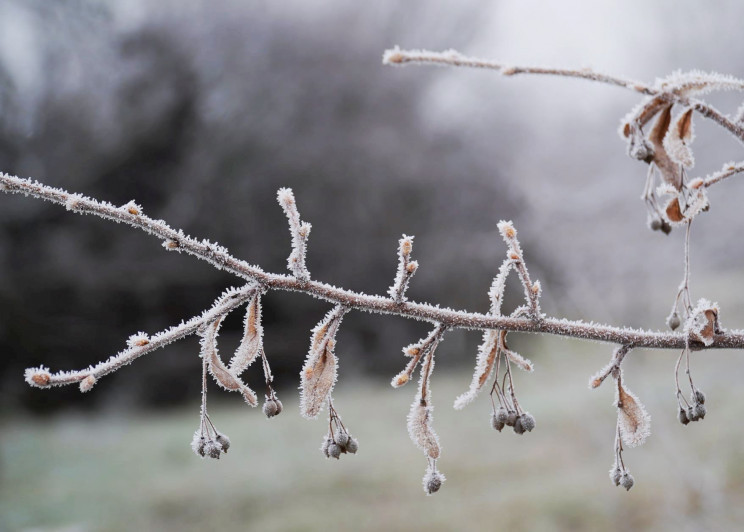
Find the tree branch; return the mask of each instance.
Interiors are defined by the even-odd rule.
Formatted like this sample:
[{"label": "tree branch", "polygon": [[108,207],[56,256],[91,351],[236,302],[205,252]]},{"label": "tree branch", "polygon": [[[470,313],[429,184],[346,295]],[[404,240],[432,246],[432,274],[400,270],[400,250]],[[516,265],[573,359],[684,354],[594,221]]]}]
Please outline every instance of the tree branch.
[{"label": "tree branch", "polygon": [[[459,66],[494,70],[506,76],[521,74],[531,74],[557,76],[584,79],[621,87],[649,96],[659,97],[665,101],[693,108],[705,117],[714,121],[734,135],[740,142],[744,143],[744,125],[733,121],[705,102],[686,96],[686,92],[693,92],[702,86],[702,81],[696,85],[687,79],[677,85],[670,83],[661,83],[663,90],[643,83],[595,72],[590,69],[581,70],[537,67],[511,66],[491,61],[465,56],[454,50],[435,52],[423,50],[403,50],[396,47],[383,52],[383,64],[398,66],[409,64],[432,64],[450,66]],[[743,90],[744,86],[740,81],[726,78],[719,82],[723,88],[729,89],[733,88]]]},{"label": "tree branch", "polygon": [[[0,189],[5,192],[23,194],[66,206],[69,210],[82,214],[90,213],[105,219],[126,223],[162,239],[165,249],[187,253],[246,280],[255,281],[265,289],[275,289],[307,293],[317,298],[357,310],[387,314],[416,319],[453,328],[477,330],[497,330],[549,334],[626,345],[638,348],[680,349],[685,347],[687,338],[684,333],[659,332],[546,317],[538,322],[533,319],[491,315],[443,308],[426,303],[415,303],[350,291],[317,281],[304,281],[291,276],[269,273],[232,256],[226,248],[205,240],[198,240],[168,226],[164,221],[151,219],[131,204],[119,207],[29,180],[0,173]],[[724,331],[715,334],[711,343],[705,348],[744,348],[744,331]],[[691,342],[692,347],[701,348],[700,342]]]}]

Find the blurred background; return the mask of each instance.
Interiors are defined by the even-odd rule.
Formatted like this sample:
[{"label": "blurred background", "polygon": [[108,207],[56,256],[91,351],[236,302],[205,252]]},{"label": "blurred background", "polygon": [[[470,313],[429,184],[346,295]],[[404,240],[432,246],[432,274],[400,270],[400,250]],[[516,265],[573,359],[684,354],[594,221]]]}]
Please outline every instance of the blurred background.
[{"label": "blurred background", "polygon": [[[667,236],[649,231],[641,195],[647,166],[628,158],[616,131],[620,119],[640,100],[637,94],[580,80],[499,76],[492,72],[423,67],[383,68],[380,55],[388,47],[449,49],[514,64],[585,67],[649,82],[678,70],[718,71],[742,77],[744,4],[730,0],[705,9],[692,0],[597,5],[571,0],[552,5],[534,1],[392,2],[208,0],[0,0],[0,170],[122,205],[134,198],[150,216],[228,247],[233,254],[272,272],[284,272],[290,247],[286,221],[274,197],[279,186],[293,187],[303,218],[313,224],[307,264],[315,279],[370,293],[384,294],[395,275],[397,238],[411,233],[420,267],[408,293],[411,299],[486,312],[488,287],[506,251],[495,226],[501,218],[515,221],[533,277],[543,282],[543,310],[551,315],[655,329],[662,328],[682,276],[682,231]],[[655,431],[646,447],[625,453],[638,485],[628,494],[612,487],[605,472],[611,466],[614,419],[611,390],[587,391],[586,380],[610,357],[610,346],[514,335],[511,344],[538,364],[534,375],[517,375],[521,401],[537,417],[538,430],[523,438],[490,430],[486,396],[455,416],[450,403],[467,386],[480,334],[450,333],[439,349],[433,393],[444,451],[440,466],[449,479],[437,497],[425,498],[419,484],[426,460],[408,440],[404,420],[414,389],[390,390],[389,379],[405,364],[399,350],[428,332],[425,324],[352,312],[339,332],[340,380],[336,401],[347,425],[360,440],[360,454],[330,464],[317,451],[326,428],[297,416],[297,377],[313,327],[330,306],[303,295],[271,292],[263,299],[265,343],[286,413],[270,422],[232,396],[212,392],[213,420],[234,440],[230,454],[218,463],[197,461],[187,446],[198,423],[200,368],[196,339],[180,341],[110,376],[84,397],[74,387],[40,391],[24,385],[23,368],[43,364],[55,370],[86,367],[122,349],[130,333],[158,331],[198,313],[236,279],[186,255],[164,253],[157,239],[32,199],[2,196],[0,211],[0,530],[190,530],[227,526],[251,530],[382,529],[674,529],[733,528],[740,522],[744,481],[741,416],[744,395],[737,378],[744,370],[740,352],[707,353],[693,358],[697,384],[710,395],[708,418],[685,428],[676,424],[672,372],[676,353],[640,351],[627,360],[628,385],[648,404]],[[698,219],[692,233],[692,295],[719,301],[723,326],[738,328],[744,319],[741,231],[742,180],[734,178],[710,191],[711,211]],[[741,156],[741,146],[705,120],[696,120],[696,175],[704,175]],[[223,326],[221,349],[229,353],[241,333],[242,312],[235,312]],[[709,97],[723,112],[734,113],[742,95],[729,93]],[[513,283],[507,307],[518,304],[522,288]]]}]

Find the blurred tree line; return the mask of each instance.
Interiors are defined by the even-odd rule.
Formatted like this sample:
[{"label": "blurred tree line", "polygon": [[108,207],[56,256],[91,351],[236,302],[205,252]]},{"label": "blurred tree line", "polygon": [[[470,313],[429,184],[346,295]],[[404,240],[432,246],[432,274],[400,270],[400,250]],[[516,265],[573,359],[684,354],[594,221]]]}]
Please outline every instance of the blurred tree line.
[{"label": "blurred tree line", "polygon": [[[397,240],[402,233],[418,235],[413,250],[421,265],[409,292],[410,297],[459,308],[487,310],[487,288],[504,254],[496,232],[497,220],[511,218],[523,203],[520,192],[461,141],[461,126],[432,125],[421,102],[435,73],[429,70],[387,70],[379,63],[383,49],[402,40],[434,48],[465,47],[473,29],[467,1],[444,22],[431,15],[425,1],[412,2],[402,14],[392,1],[344,8],[334,1],[314,10],[296,1],[289,10],[261,2],[231,0],[152,3],[76,1],[55,2],[3,0],[0,11],[0,170],[119,204],[135,199],[148,215],[227,246],[233,254],[272,272],[285,272],[290,233],[274,195],[281,185],[294,188],[302,216],[313,225],[307,262],[314,278],[355,290],[384,294],[395,273]],[[44,363],[55,370],[81,368],[121,350],[127,336],[138,331],[155,332],[203,310],[222,289],[241,282],[190,257],[164,252],[152,237],[34,200],[0,196],[0,402],[5,410],[20,405],[42,411],[83,403],[77,389],[28,390],[22,380],[23,368]],[[137,366],[106,378],[84,401],[119,407],[172,404],[198,395],[200,380],[197,342],[192,337],[138,361]],[[340,335],[341,375],[369,372],[393,375],[404,362],[399,349],[423,335],[427,326],[399,319],[353,314],[346,319]],[[299,295],[272,292],[263,299],[266,347],[280,387],[294,389],[312,328],[329,306]],[[447,357],[471,364],[479,335],[462,335],[449,342],[453,351],[468,351],[467,357]],[[222,350],[227,357],[239,334],[243,315],[235,315],[223,327]],[[539,255],[525,243],[537,275],[544,275]]]}]

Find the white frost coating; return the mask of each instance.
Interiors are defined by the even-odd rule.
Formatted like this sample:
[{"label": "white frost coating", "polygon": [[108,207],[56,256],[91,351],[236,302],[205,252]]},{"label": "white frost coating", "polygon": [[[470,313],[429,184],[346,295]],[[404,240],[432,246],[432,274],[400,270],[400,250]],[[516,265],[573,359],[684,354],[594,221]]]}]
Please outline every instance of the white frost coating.
[{"label": "white frost coating", "polygon": [[298,280],[307,281],[310,279],[310,274],[306,266],[306,250],[307,242],[311,229],[311,224],[307,223],[301,221],[292,190],[288,188],[280,188],[277,194],[277,198],[288,219],[292,240],[292,251],[288,258],[287,262],[288,268]]},{"label": "white frost coating", "polygon": [[404,234],[399,241],[399,246],[398,250],[399,260],[396,276],[393,285],[389,288],[388,293],[396,303],[401,303],[406,300],[405,293],[411,278],[416,272],[419,264],[415,261],[410,261],[410,257],[412,250],[413,236],[408,236]]},{"label": "white frost coating", "polygon": [[300,388],[300,410],[303,417],[313,419],[317,417],[330,394],[337,380],[337,359],[334,353],[336,333],[346,311],[343,307],[337,306],[326,314],[312,331],[311,344],[300,375],[301,379]]},{"label": "white frost coating", "polygon": [[230,372],[236,375],[240,375],[249,367],[259,354],[263,347],[263,329],[261,323],[261,295],[258,291],[251,299],[247,305],[244,323],[244,330],[243,337],[238,347],[229,364],[229,368]]},{"label": "white frost coating", "polygon": [[718,333],[720,328],[718,317],[720,312],[717,303],[714,303],[701,297],[685,322],[685,332],[692,338],[708,346],[712,344],[716,333]]},{"label": "white frost coating", "polygon": [[226,368],[219,355],[217,344],[217,338],[221,324],[224,315],[219,317],[213,322],[208,324],[199,331],[202,359],[207,361],[209,371],[217,383],[225,390],[240,392],[248,404],[255,407],[258,404],[256,394],[235,375]]},{"label": "white frost coating", "polygon": [[682,165],[686,168],[692,168],[694,165],[694,158],[690,146],[694,139],[694,131],[692,119],[693,110],[690,108],[678,115],[673,122],[663,140],[663,146],[672,160]]},{"label": "white frost coating", "polygon": [[149,336],[144,332],[140,332],[137,333],[130,336],[127,341],[127,346],[131,348],[144,346],[150,343]]},{"label": "white frost coating", "polygon": [[477,394],[491,377],[498,354],[498,339],[499,331],[488,330],[484,332],[482,342],[479,347],[474,374],[468,391],[457,397],[454,403],[454,408],[458,410],[462,409],[476,398]]},{"label": "white frost coating", "polygon": [[642,445],[650,434],[650,424],[651,420],[643,405],[637,397],[620,383],[616,388],[616,398],[615,403],[618,410],[618,425],[623,443],[631,447]]},{"label": "white frost coating", "polygon": [[744,80],[738,79],[732,76],[713,72],[711,73],[695,70],[687,72],[676,71],[666,77],[657,79],[654,85],[655,89],[662,92],[672,92],[684,96],[702,95],[715,91],[744,90]]}]

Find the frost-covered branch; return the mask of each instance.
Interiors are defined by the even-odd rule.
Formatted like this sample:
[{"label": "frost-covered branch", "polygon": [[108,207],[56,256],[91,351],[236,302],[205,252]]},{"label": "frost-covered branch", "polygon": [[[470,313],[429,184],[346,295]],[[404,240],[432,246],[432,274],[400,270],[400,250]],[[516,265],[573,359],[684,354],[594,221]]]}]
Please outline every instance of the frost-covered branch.
[{"label": "frost-covered branch", "polygon": [[[317,281],[304,282],[290,276],[265,272],[260,268],[230,255],[226,248],[206,240],[198,240],[168,226],[166,222],[149,218],[139,208],[135,215],[127,209],[44,185],[29,179],[24,179],[0,173],[0,187],[2,191],[36,197],[62,205],[79,214],[93,214],[105,219],[126,223],[162,239],[165,249],[187,253],[208,262],[217,268],[247,280],[256,282],[264,288],[302,292],[350,309],[394,315],[445,325],[449,328],[480,330],[502,330],[520,332],[543,333],[611,343],[632,345],[639,348],[682,349],[686,343],[685,336],[680,333],[652,331],[547,317],[538,322],[528,318],[492,315],[445,308],[425,303],[397,302],[393,299],[350,291]],[[728,330],[714,336],[709,348],[744,348],[744,331]]]},{"label": "frost-covered branch", "polygon": [[639,82],[596,72],[590,69],[565,69],[510,65],[466,56],[454,50],[439,52],[423,50],[403,50],[396,46],[385,51],[383,55],[383,64],[402,66],[408,64],[431,64],[449,66],[458,66],[494,70],[505,76],[511,76],[519,74],[532,74],[579,78],[622,87],[647,96],[657,97],[657,102],[674,103],[694,108],[697,112],[719,124],[744,143],[744,124],[737,120],[731,120],[710,105],[697,99],[690,97],[691,94],[700,94],[714,90],[744,90],[744,81],[727,76],[700,72],[680,73],[659,80],[652,86]]},{"label": "frost-covered branch", "polygon": [[393,284],[388,292],[393,299],[398,303],[405,301],[405,294],[410,280],[416,272],[418,268],[418,262],[409,260],[412,250],[413,236],[408,236],[404,235],[399,241],[399,262],[396,277]]},{"label": "frost-covered branch", "polygon": [[57,386],[80,383],[81,391],[88,392],[100,378],[123,367],[138,358],[182,338],[197,333],[203,327],[220,319],[234,309],[242,305],[256,293],[258,287],[253,282],[239,289],[230,289],[217,299],[211,308],[200,315],[194,317],[187,321],[151,336],[144,333],[138,333],[130,337],[127,343],[129,347],[105,361],[83,370],[52,373],[44,366],[26,369],[25,378],[29,385],[42,388],[52,386]]}]

